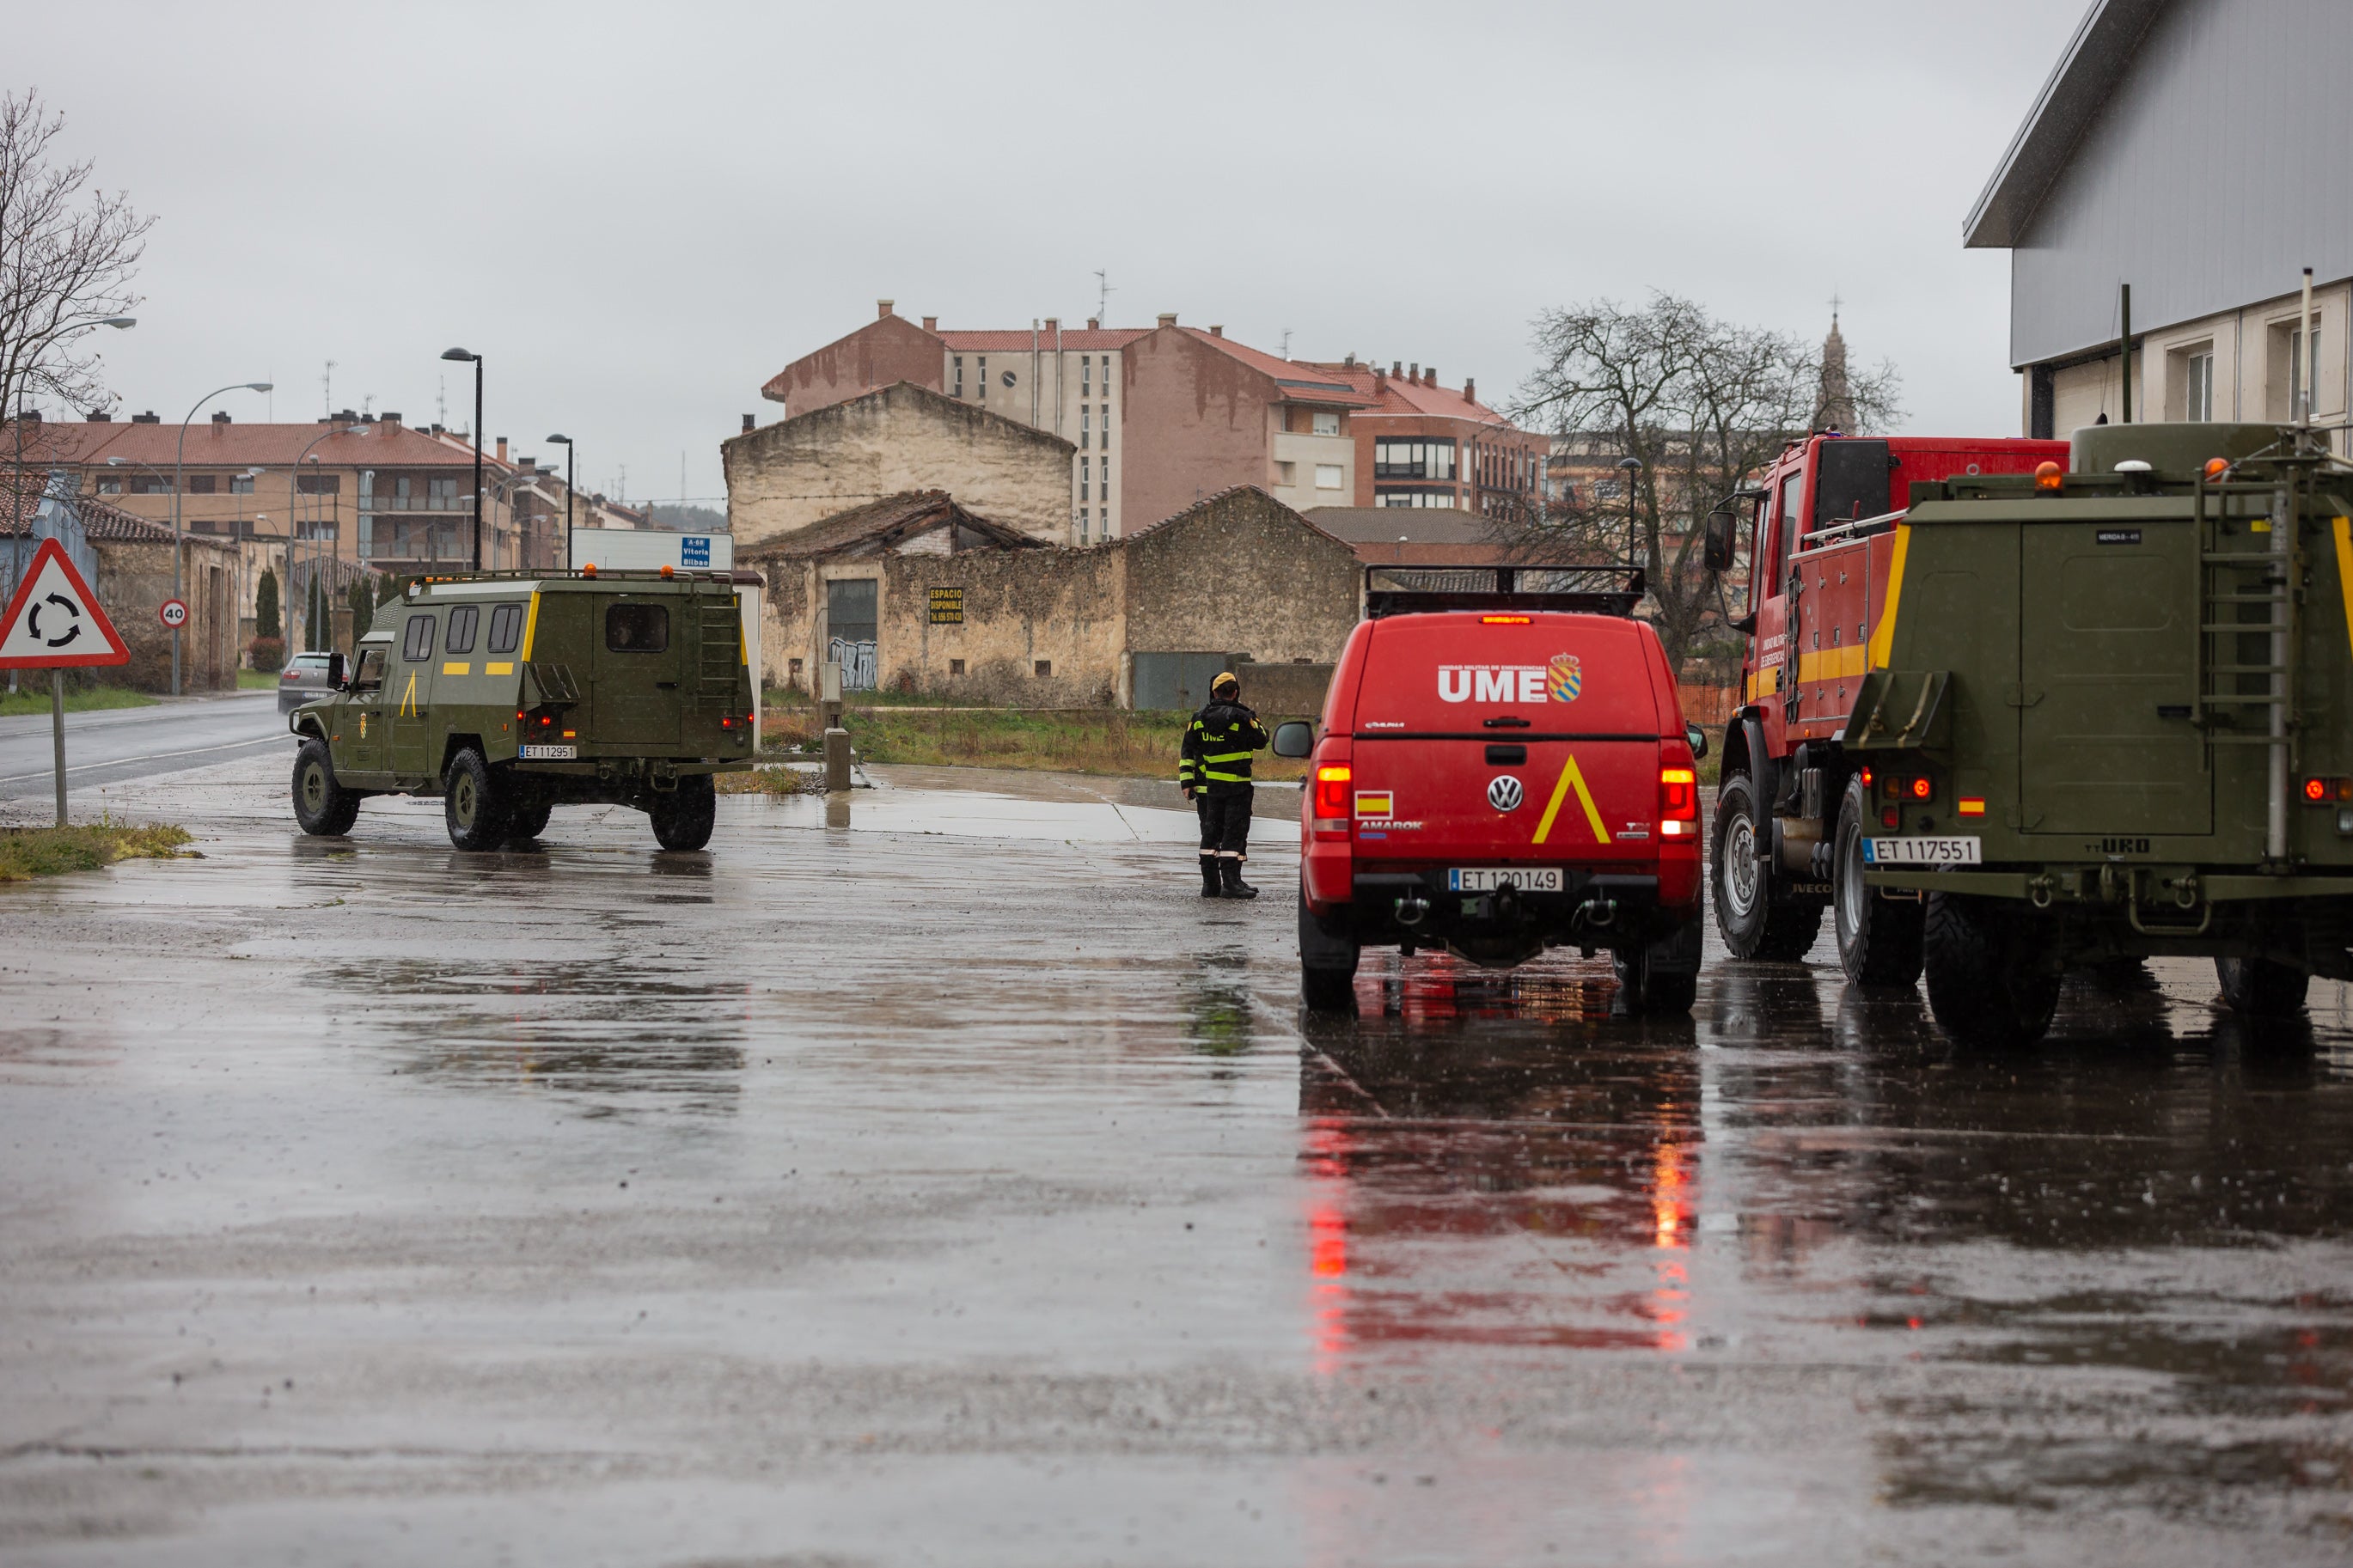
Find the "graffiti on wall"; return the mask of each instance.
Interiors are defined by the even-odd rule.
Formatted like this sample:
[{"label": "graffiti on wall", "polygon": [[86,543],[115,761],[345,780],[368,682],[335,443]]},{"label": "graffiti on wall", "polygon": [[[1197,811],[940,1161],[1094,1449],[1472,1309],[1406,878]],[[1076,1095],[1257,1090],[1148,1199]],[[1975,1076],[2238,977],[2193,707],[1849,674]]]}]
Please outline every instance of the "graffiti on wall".
[{"label": "graffiti on wall", "polygon": [[874,690],[877,685],[878,657],[876,640],[853,640],[835,637],[828,640],[827,658],[841,667],[843,690]]}]

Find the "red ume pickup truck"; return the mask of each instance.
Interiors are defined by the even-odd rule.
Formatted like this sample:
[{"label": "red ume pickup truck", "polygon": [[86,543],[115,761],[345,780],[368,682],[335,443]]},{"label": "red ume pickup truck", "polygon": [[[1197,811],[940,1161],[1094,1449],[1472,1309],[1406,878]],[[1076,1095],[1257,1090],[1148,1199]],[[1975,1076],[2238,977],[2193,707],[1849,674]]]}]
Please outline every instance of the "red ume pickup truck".
[{"label": "red ume pickup truck", "polygon": [[1683,1012],[1693,1004],[1701,951],[1701,840],[1695,758],[1706,751],[1704,734],[1683,720],[1673,675],[1652,628],[1631,616],[1643,587],[1639,569],[1482,567],[1369,569],[1366,613],[1335,669],[1320,725],[1282,724],[1272,741],[1276,754],[1313,759],[1302,805],[1303,866],[1299,923],[1303,995],[1312,1008],[1352,1008],[1357,959],[1364,947],[1445,948],[1482,965],[1512,967],[1555,945],[1612,952],[1628,1012]]}]

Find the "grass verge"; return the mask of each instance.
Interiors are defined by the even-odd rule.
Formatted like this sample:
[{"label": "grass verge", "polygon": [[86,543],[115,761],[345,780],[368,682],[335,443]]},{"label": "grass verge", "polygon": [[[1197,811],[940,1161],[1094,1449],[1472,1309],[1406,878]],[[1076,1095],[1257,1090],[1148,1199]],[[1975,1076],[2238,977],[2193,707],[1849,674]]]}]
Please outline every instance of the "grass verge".
[{"label": "grass verge", "polygon": [[[155,705],[156,698],[120,687],[98,687],[66,692],[64,706],[69,712],[132,708]],[[0,692],[0,716],[50,712],[53,702],[46,678],[38,670],[33,673],[38,683],[29,680],[16,693]]]},{"label": "grass verge", "polygon": [[0,882],[24,881],[37,878],[99,868],[122,858],[178,858],[192,835],[175,826],[134,826],[110,822],[58,827],[0,829]]},{"label": "grass verge", "polygon": [[[1079,710],[901,711],[852,709],[844,717],[854,749],[863,763],[976,766],[1053,771],[1099,775],[1175,779],[1186,714],[1110,710]],[[771,710],[764,717],[765,738],[771,748],[816,747],[820,738],[814,716],[807,710]],[[1254,774],[1261,781],[1300,778],[1304,763],[1274,758],[1262,751],[1254,761]]]},{"label": "grass verge", "polygon": [[281,678],[280,673],[243,668],[237,670],[237,689],[246,690],[273,689],[278,686]]}]

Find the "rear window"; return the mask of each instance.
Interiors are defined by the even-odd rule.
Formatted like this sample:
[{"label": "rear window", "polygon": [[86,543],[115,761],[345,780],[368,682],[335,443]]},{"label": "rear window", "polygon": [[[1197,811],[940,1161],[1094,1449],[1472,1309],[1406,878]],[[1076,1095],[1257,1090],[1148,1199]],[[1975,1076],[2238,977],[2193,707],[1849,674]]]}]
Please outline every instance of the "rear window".
[{"label": "rear window", "polygon": [[519,643],[523,618],[524,606],[519,604],[502,604],[491,607],[488,650],[492,655],[514,652]]},{"label": "rear window", "polygon": [[436,619],[433,615],[409,616],[405,626],[403,656],[406,660],[415,662],[426,660],[432,656]]},{"label": "rear window", "polygon": [[[1486,624],[1474,615],[1409,616],[1375,623],[1357,701],[1357,733],[1490,732],[1653,734],[1658,729],[1657,706],[1641,633],[1632,624],[1614,617],[1538,613],[1524,623]],[[1522,718],[1525,725],[1487,726],[1490,718]]]},{"label": "rear window", "polygon": [[659,604],[624,603],[608,605],[606,616],[606,639],[608,651],[652,654],[667,650],[669,618],[667,607]]},{"label": "rear window", "polygon": [[450,612],[448,637],[444,651],[455,654],[471,652],[476,636],[480,611],[476,606],[467,605],[455,608]]}]

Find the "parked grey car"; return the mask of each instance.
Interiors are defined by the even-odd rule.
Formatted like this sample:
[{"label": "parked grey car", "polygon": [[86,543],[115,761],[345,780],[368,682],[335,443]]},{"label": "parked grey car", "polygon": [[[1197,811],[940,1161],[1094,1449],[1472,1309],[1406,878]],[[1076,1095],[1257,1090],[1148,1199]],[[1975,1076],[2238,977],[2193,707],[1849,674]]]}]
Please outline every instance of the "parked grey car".
[{"label": "parked grey car", "polygon": [[331,662],[335,656],[322,651],[294,655],[286,665],[277,689],[278,710],[282,714],[332,691],[330,678]]}]

